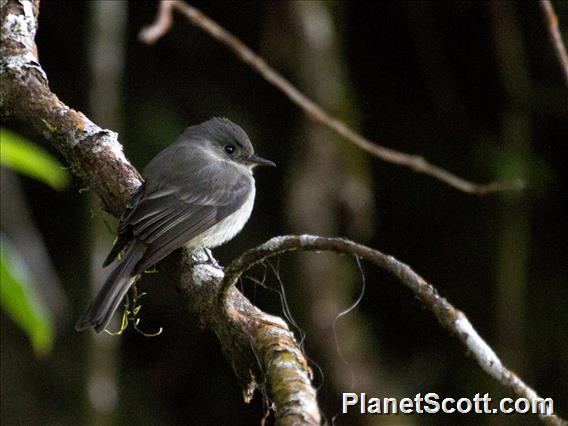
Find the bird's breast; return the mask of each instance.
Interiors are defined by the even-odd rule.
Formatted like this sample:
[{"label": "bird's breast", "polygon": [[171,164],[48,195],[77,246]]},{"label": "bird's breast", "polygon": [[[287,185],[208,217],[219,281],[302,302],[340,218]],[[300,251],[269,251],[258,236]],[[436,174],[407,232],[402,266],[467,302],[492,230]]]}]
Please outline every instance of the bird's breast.
[{"label": "bird's breast", "polygon": [[226,217],[186,244],[188,248],[193,249],[198,247],[203,248],[211,248],[216,247],[230,240],[240,232],[250,217],[253,208],[255,196],[255,186],[253,181],[249,195],[245,201],[238,210]]}]

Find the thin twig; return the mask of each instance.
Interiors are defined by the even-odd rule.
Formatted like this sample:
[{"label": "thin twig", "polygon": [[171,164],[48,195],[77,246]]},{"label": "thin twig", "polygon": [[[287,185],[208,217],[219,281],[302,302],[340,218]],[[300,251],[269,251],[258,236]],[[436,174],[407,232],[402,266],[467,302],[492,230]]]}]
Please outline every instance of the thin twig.
[{"label": "thin twig", "polygon": [[[382,268],[398,279],[413,292],[416,296],[428,309],[432,311],[441,324],[459,339],[483,370],[519,397],[526,398],[532,402],[536,402],[540,398],[534,389],[530,387],[518,376],[502,364],[498,356],[476,331],[464,313],[452,306],[446,299],[439,295],[436,289],[415,272],[407,265],[390,256],[368,247],[351,241],[339,238],[327,238],[309,235],[275,237],[253,249],[249,250],[235,260],[224,270],[225,276],[221,286],[219,303],[225,304],[235,284],[241,275],[255,265],[271,257],[290,251],[331,251],[360,257]],[[551,413],[543,413],[538,415],[547,423],[557,425],[565,424],[564,420]]]},{"label": "thin twig", "polygon": [[429,162],[421,156],[408,154],[382,146],[364,137],[349,127],[345,123],[326,112],[317,104],[311,100],[249,48],[239,39],[197,9],[179,0],[161,0],[160,8],[154,23],[140,31],[139,38],[148,45],[154,43],[170,29],[172,20],[171,14],[174,7],[192,23],[229,48],[243,61],[259,73],[263,78],[283,92],[290,100],[301,108],[314,120],[322,124],[370,154],[386,162],[403,166],[435,178],[463,192],[479,195],[485,195],[499,191],[520,190],[525,186],[521,178],[508,182],[495,182],[487,184],[475,184]]},{"label": "thin twig", "polygon": [[568,56],[566,50],[559,27],[559,21],[550,0],[540,0],[539,2],[544,13],[547,24],[549,35],[557,57],[562,69],[567,84],[568,86]]}]

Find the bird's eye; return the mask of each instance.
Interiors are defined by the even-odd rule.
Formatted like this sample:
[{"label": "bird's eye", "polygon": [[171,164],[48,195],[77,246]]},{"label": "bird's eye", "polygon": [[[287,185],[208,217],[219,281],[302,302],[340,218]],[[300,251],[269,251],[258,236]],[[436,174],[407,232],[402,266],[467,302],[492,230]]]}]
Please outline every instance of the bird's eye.
[{"label": "bird's eye", "polygon": [[225,152],[230,155],[234,153],[235,151],[235,146],[231,145],[226,145],[224,148]]}]

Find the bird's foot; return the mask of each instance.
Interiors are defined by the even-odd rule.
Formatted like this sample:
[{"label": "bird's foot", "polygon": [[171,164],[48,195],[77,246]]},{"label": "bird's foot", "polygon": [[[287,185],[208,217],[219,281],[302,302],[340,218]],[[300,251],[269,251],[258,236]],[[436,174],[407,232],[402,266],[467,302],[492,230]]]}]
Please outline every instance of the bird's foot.
[{"label": "bird's foot", "polygon": [[204,256],[201,254],[198,255],[194,254],[193,259],[194,260],[191,265],[191,267],[198,265],[209,265],[221,270],[223,270],[223,268],[212,255],[211,250],[204,248],[203,250]]},{"label": "bird's foot", "polygon": [[208,258],[210,264],[216,268],[222,270],[223,270],[223,268],[213,256],[211,250],[207,248],[205,248],[204,251]]}]

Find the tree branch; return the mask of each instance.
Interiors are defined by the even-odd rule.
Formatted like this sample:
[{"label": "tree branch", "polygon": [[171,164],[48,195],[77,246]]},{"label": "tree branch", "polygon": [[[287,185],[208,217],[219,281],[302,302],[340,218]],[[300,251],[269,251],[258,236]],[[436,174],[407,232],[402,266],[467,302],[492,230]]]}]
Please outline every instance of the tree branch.
[{"label": "tree branch", "polygon": [[3,118],[11,118],[24,122],[31,127],[33,131],[49,140],[67,160],[73,172],[84,180],[88,187],[98,194],[106,210],[113,214],[118,215],[132,194],[141,183],[141,177],[125,158],[116,133],[99,127],[88,119],[84,114],[68,107],[49,89],[47,77],[37,58],[37,49],[34,41],[37,25],[36,19],[39,7],[39,1],[33,3],[27,0],[8,1],[1,9],[2,17],[1,71],[0,80],[2,87],[1,114]]},{"label": "tree branch", "polygon": [[[116,133],[99,127],[82,114],[63,104],[49,88],[46,75],[38,62],[34,38],[36,32],[40,1],[22,0],[9,0],[2,3],[0,81],[2,85],[2,101],[0,111],[3,118],[12,118],[27,124],[37,133],[44,136],[65,156],[71,167],[101,199],[104,207],[116,216],[124,209],[132,194],[141,183],[140,175],[124,156]],[[171,255],[166,261],[166,270],[179,272],[178,283],[192,312],[198,315],[200,322],[212,328],[218,336],[223,350],[244,390],[245,400],[250,400],[255,389],[260,387],[275,406],[277,424],[320,424],[320,414],[306,359],[286,324],[279,318],[266,314],[255,307],[236,289],[232,290],[226,306],[220,307],[217,303],[219,286],[223,277],[222,272],[207,265],[195,265],[195,260],[202,254],[193,254],[183,251],[181,261],[170,265],[171,259],[180,259]]]},{"label": "tree branch", "polygon": [[[292,251],[330,251],[360,257],[384,269],[399,280],[414,293],[417,298],[435,315],[440,324],[458,338],[484,371],[518,396],[534,401],[539,397],[535,390],[528,386],[521,378],[504,366],[498,356],[476,331],[464,313],[453,307],[446,299],[439,295],[436,289],[415,272],[407,265],[390,256],[368,247],[345,239],[303,235],[275,237],[261,245],[246,252],[225,268],[225,277],[221,284],[219,305],[228,305],[235,284],[244,272],[271,257]],[[547,423],[557,425],[566,423],[553,413],[539,416]]]},{"label": "tree branch", "polygon": [[220,287],[225,274],[218,269],[208,265],[201,265],[191,268],[196,262],[207,262],[207,257],[203,253],[193,254],[184,252],[182,256],[182,267],[184,272],[181,277],[181,288],[190,312],[199,318],[200,323],[212,329],[220,340],[222,348],[234,371],[243,389],[243,394],[246,402],[251,399],[255,388],[260,388],[275,406],[276,424],[281,425],[319,425],[321,420],[316,398],[316,392],[311,383],[311,370],[303,353],[287,325],[282,319],[265,313],[257,308],[235,288],[228,290],[229,295],[222,306],[218,303]]},{"label": "tree branch", "polygon": [[543,11],[546,21],[551,42],[553,46],[564,75],[566,85],[568,85],[568,56],[566,50],[559,27],[559,21],[550,0],[540,0],[539,2]]},{"label": "tree branch", "polygon": [[349,127],[345,123],[328,113],[299,90],[236,37],[200,11],[180,0],[162,0],[156,22],[140,31],[139,37],[143,42],[150,44],[154,43],[168,31],[172,24],[172,10],[176,9],[192,23],[229,48],[240,59],[260,74],[264,79],[284,93],[291,101],[297,105],[313,120],[325,126],[370,154],[386,162],[402,166],[437,179],[460,191],[478,195],[485,195],[501,191],[520,190],[524,188],[524,183],[520,178],[509,182],[494,182],[486,184],[477,184],[466,180],[448,171],[429,162],[421,156],[408,154],[382,146],[364,137]]}]

